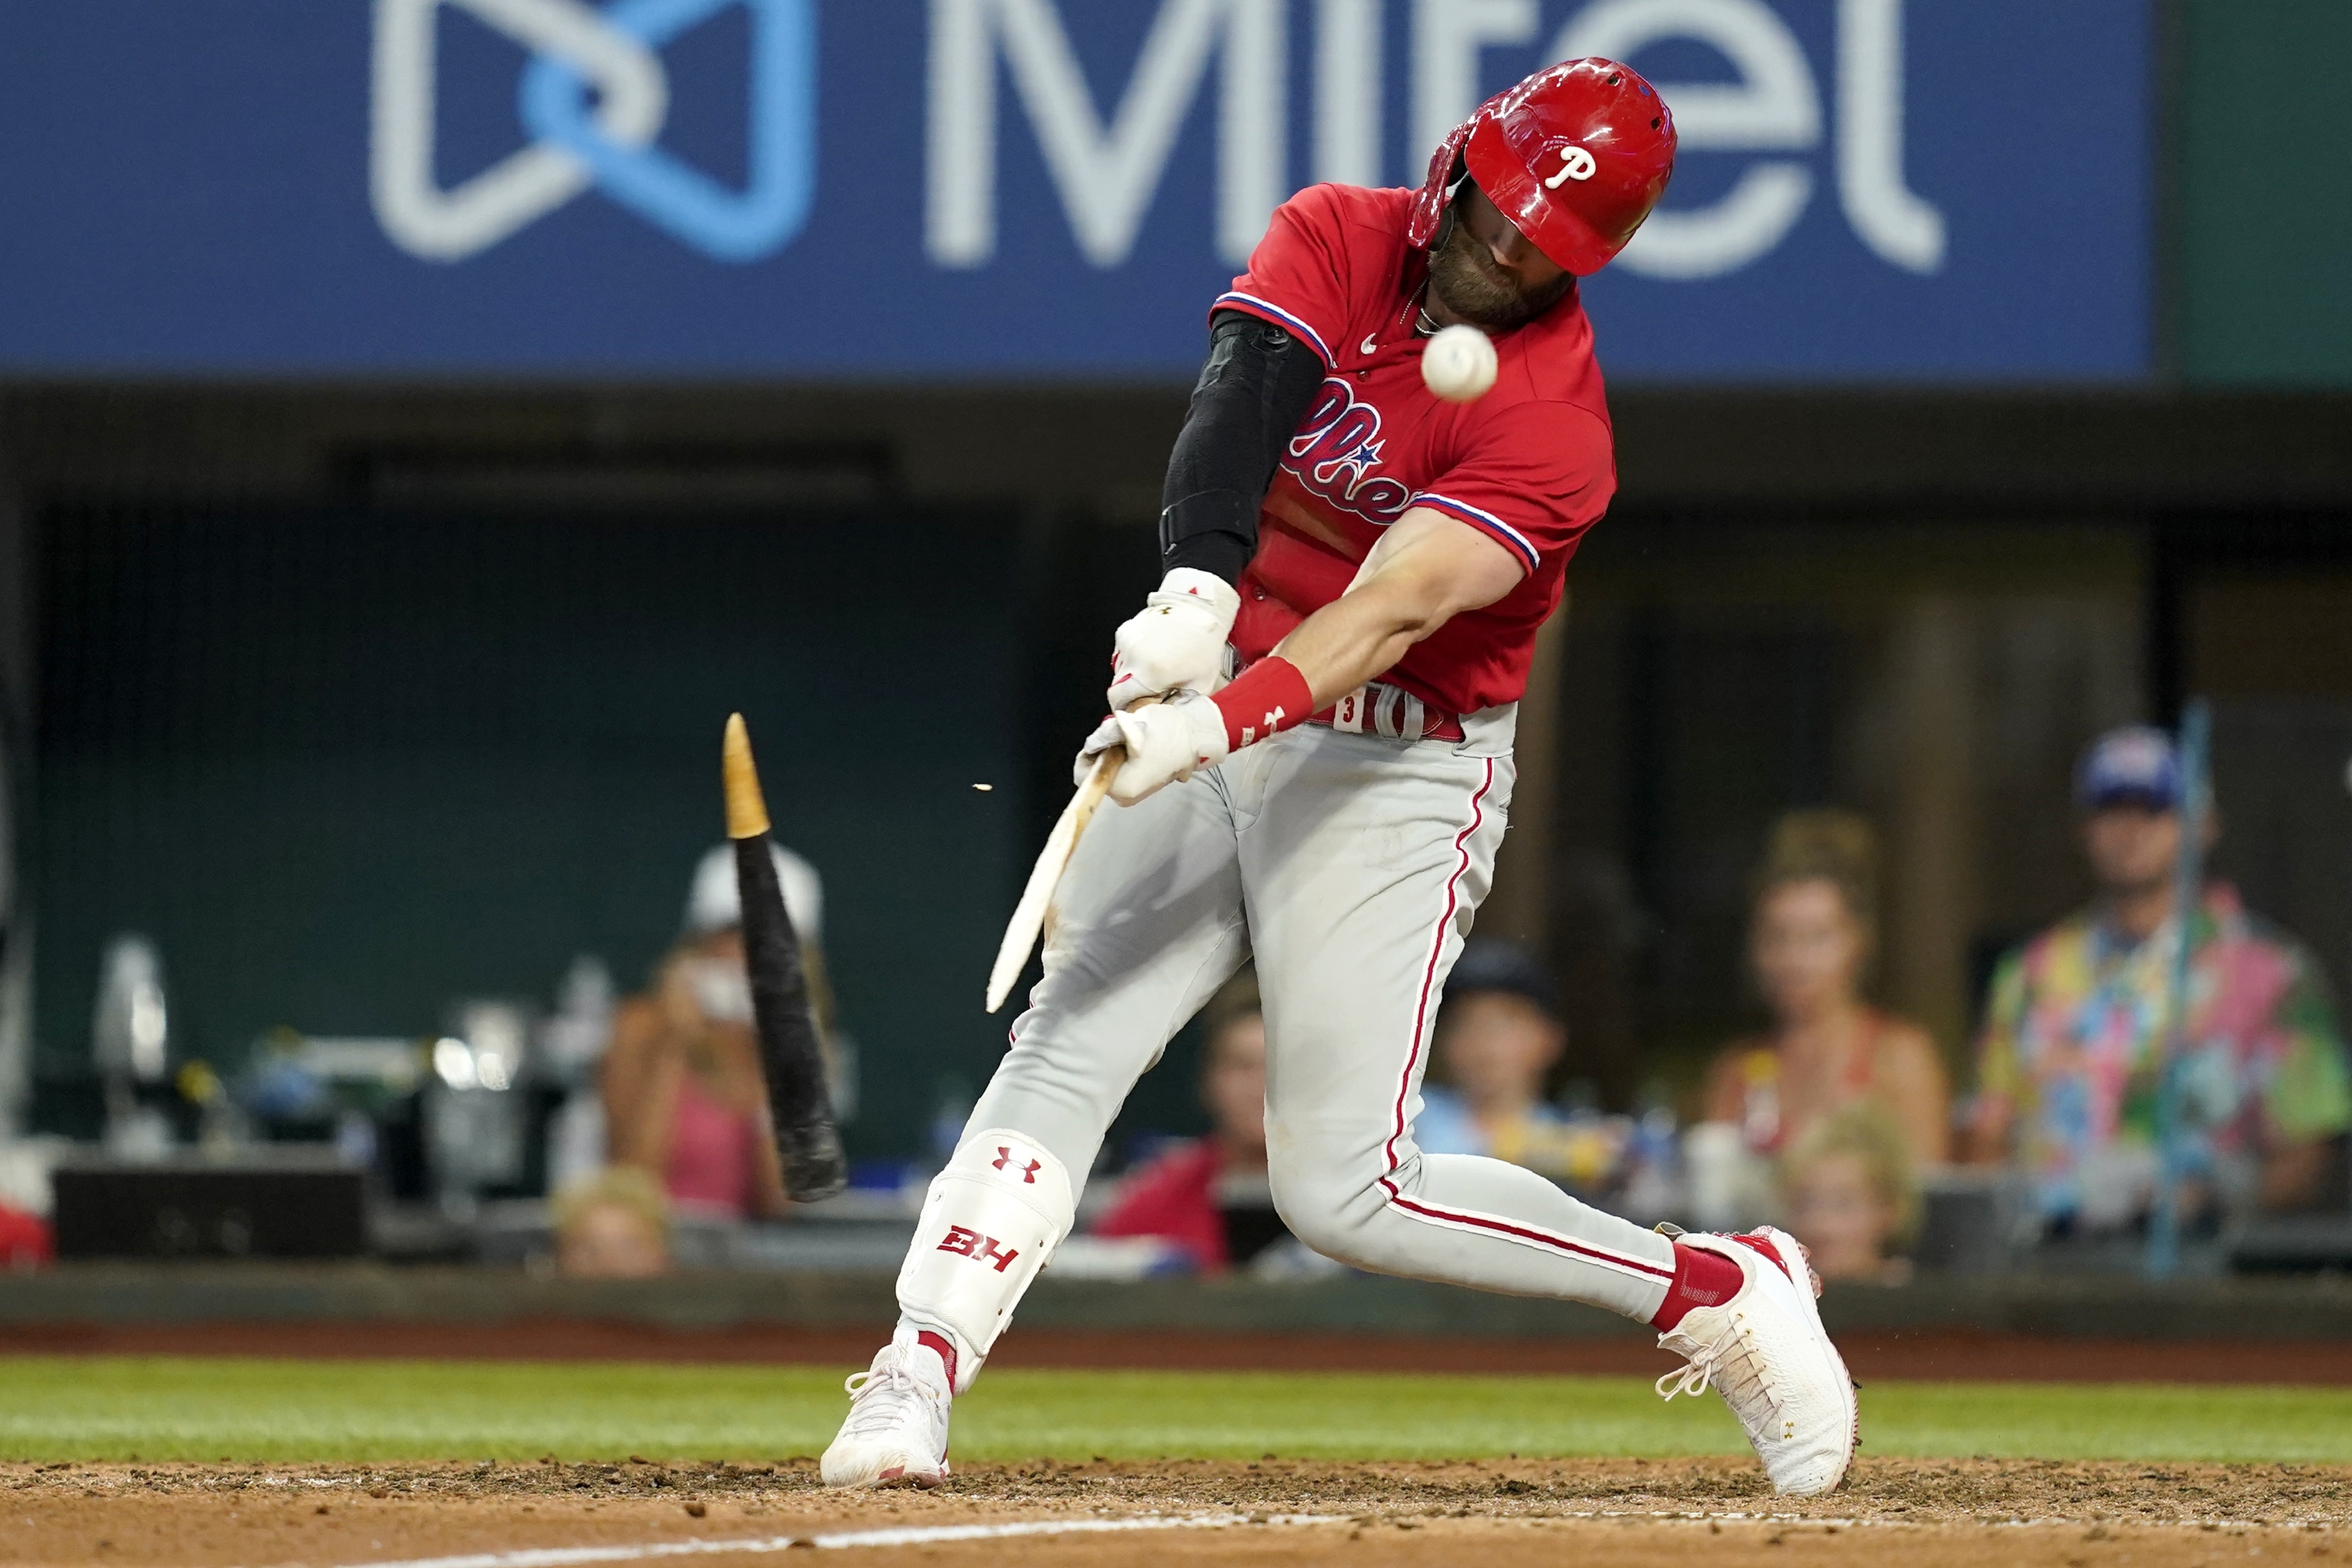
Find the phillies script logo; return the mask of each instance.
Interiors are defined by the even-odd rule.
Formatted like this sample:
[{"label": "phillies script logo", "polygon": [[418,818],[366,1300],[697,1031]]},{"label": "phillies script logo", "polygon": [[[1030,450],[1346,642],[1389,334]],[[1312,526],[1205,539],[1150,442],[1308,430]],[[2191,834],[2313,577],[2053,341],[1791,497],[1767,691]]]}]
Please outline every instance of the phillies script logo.
[{"label": "phillies script logo", "polygon": [[1375,476],[1384,444],[1380,438],[1381,415],[1371,405],[1357,401],[1346,381],[1334,376],[1326,381],[1287,447],[1288,459],[1284,465],[1310,492],[1382,528],[1394,522],[1406,509],[1412,491],[1396,479]]},{"label": "phillies script logo", "polygon": [[987,1237],[961,1226],[951,1226],[947,1236],[936,1249],[992,1264],[1000,1274],[1019,1256],[1018,1249],[1005,1250],[996,1238]]}]

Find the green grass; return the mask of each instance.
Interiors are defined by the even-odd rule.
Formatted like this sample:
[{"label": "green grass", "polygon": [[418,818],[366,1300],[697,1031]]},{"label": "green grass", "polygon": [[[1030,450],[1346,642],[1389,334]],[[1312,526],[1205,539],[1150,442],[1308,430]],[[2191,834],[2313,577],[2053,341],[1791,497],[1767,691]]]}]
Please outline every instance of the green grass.
[{"label": "green grass", "polygon": [[[0,1459],[323,1461],[458,1458],[771,1458],[819,1452],[845,1406],[837,1371],[792,1367],[142,1358],[0,1357]],[[1661,1402],[1635,1379],[1041,1371],[992,1373],[957,1409],[956,1455],[970,1459],[1196,1457],[1363,1458],[1740,1454],[1744,1445],[1718,1400]],[[2352,1462],[2352,1402],[2340,1390],[2235,1386],[1873,1384],[1864,1394],[1866,1453],[1881,1455]]]}]

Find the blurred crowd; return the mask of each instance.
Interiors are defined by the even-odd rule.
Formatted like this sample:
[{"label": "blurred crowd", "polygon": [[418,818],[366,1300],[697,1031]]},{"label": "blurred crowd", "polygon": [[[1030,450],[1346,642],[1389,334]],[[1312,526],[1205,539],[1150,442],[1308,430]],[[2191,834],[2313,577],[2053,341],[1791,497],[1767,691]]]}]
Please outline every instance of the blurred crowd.
[{"label": "blurred crowd", "polygon": [[[1977,1037],[1956,1062],[1922,1026],[1872,1001],[1882,877],[1873,830],[1862,816],[1832,809],[1792,813],[1774,825],[1750,880],[1747,961],[1760,1026],[1721,1046],[1689,1092],[1658,1096],[1638,1114],[1605,1114],[1584,1091],[1553,979],[1528,952],[1492,939],[1469,942],[1448,980],[1414,1128],[1424,1152],[1484,1154],[1519,1164],[1630,1216],[1723,1228],[1779,1222],[1806,1243],[1825,1279],[1894,1280],[1905,1275],[1937,1190],[2004,1193],[2010,1229],[2042,1238],[2127,1237],[2145,1226],[2167,1180],[2190,1228],[2346,1204],[2352,1097],[2344,1042],[2315,963],[2299,943],[2250,912],[2229,885],[2200,878],[2191,909],[2181,905],[2186,779],[2169,736],[2134,727],[2098,738],[2078,768],[2075,807],[2093,899],[2006,953],[1992,974]],[[609,1163],[572,1182],[555,1201],[559,1266],[569,1274],[632,1277],[666,1271],[674,1221],[781,1218],[789,1213],[767,1138],[730,852],[720,848],[697,872],[680,937],[642,993],[619,1005],[597,1082]],[[1159,1140],[1088,1205],[1089,1227],[1056,1262],[1068,1271],[1296,1274],[1322,1267],[1285,1228],[1267,1184],[1264,1103],[1267,1042],[1255,980],[1246,969],[1202,1015],[1198,1099],[1210,1130],[1194,1140]],[[806,863],[781,851],[779,864],[826,1037],[835,1035],[821,947],[821,889]]]},{"label": "blurred crowd", "polygon": [[[2093,896],[2006,952],[1990,974],[1972,1041],[1944,1041],[1873,998],[1883,868],[1869,823],[1847,811],[1796,811],[1772,826],[1749,879],[1746,958],[1757,1026],[1725,1042],[1675,1089],[1669,1076],[1631,1113],[1598,1105],[1551,976],[1533,955],[1501,941],[1473,939],[1452,970],[1433,1026],[1413,1136],[1423,1152],[1486,1155],[1519,1164],[1627,1217],[1720,1230],[1778,1222],[1805,1241],[1824,1278],[1893,1280],[1935,1249],[1937,1215],[1965,1195],[1991,1210],[2003,1245],[2135,1240],[2168,1190],[2189,1235],[2352,1204],[2352,1078],[2337,1018],[2312,954],[2199,868],[2221,828],[2217,811],[2190,816],[2183,762],[2165,731],[2135,726],[2097,738],[2075,777],[2076,837]],[[671,1270],[685,1230],[791,1218],[766,1119],[731,847],[719,847],[695,868],[677,935],[638,994],[614,1002],[599,968],[596,1005],[559,1009],[541,1054],[574,1063],[547,1138],[555,1267],[579,1277],[645,1277]],[[1269,1046],[1254,976],[1246,970],[1206,1007],[1197,1028],[1202,1137],[1127,1139],[1128,1168],[1096,1181],[1057,1269],[1128,1277],[1165,1270],[1286,1277],[1328,1268],[1286,1229],[1268,1186],[1264,1103]],[[823,945],[823,888],[806,861],[775,852],[838,1105],[854,1096],[854,1047],[835,1021]],[[48,1228],[0,1194],[0,1267],[37,1268],[53,1254]],[[952,1146],[968,1104],[942,1105],[938,1158]],[[919,1194],[927,1170],[915,1163],[886,1196]],[[477,1090],[493,1086],[478,1041]]]},{"label": "blurred crowd", "polygon": [[[1448,980],[1414,1132],[1423,1152],[1481,1153],[1518,1163],[1629,1216],[1726,1227],[1775,1221],[1804,1240],[1825,1279],[1895,1280],[1906,1274],[1933,1193],[2000,1194],[2011,1237],[2032,1241],[2135,1237],[2168,1184],[2191,1233],[2271,1215],[2345,1208],[2352,1192],[2345,1154],[2352,1105],[2345,1045],[2316,963],[2293,938],[2253,915],[2225,882],[2181,877],[2220,829],[2208,811],[2189,847],[2182,760],[2164,731],[2137,726],[2101,736],[2084,753],[2075,781],[2078,836],[2094,897],[2002,957],[1981,1003],[1982,1026],[1955,1071],[1927,1030],[1871,1001],[1881,880],[1874,834],[1863,817],[1838,810],[1792,813],[1776,824],[1752,876],[1747,957],[1762,1026],[1721,1047],[1692,1093],[1633,1115],[1605,1114],[1571,1089],[1580,1075],[1551,979],[1531,955],[1503,942],[1472,940]],[[1263,1100],[1266,1038],[1246,973],[1207,1012],[1200,1095],[1213,1131],[1165,1150],[1128,1175],[1093,1228],[1097,1238],[1160,1241],[1184,1267],[1262,1269],[1286,1237],[1265,1193]]]}]

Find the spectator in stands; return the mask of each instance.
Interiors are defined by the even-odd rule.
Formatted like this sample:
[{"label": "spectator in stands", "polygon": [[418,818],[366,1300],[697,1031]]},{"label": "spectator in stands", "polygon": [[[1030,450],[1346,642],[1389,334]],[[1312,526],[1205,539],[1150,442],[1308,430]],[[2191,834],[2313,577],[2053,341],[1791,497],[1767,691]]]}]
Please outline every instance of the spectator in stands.
[{"label": "spectator in stands", "polygon": [[1266,1041],[1255,975],[1246,969],[1215,995],[1202,1012],[1203,1036],[1200,1099],[1213,1123],[1208,1136],[1173,1145],[1122,1182],[1113,1204],[1090,1232],[1103,1237],[1156,1237],[1181,1250],[1200,1272],[1215,1273],[1247,1263],[1290,1237],[1274,1210],[1266,1164],[1265,1118]]},{"label": "spectator in stands", "polygon": [[[693,882],[683,934],[659,967],[652,993],[625,999],[616,1010],[601,1082],[612,1161],[654,1175],[680,1216],[721,1219],[781,1216],[789,1212],[775,1152],[764,1126],[765,1102],[743,953],[732,847],[721,846],[705,857]],[[789,914],[798,934],[821,1037],[830,1037],[831,1005],[821,952],[821,885],[808,863],[780,848],[774,853]]]},{"label": "spectator in stands", "polygon": [[1467,944],[1449,977],[1433,1033],[1433,1081],[1425,1082],[1413,1139],[1424,1153],[1485,1154],[1584,1187],[1600,1186],[1614,1165],[1615,1144],[1597,1135],[1583,1137],[1545,1096],[1546,1080],[1561,1058],[1567,1033],[1556,1014],[1557,994],[1550,976],[1516,943],[1475,938]]},{"label": "spectator in stands", "polygon": [[566,1277],[590,1279],[650,1278],[667,1274],[671,1268],[667,1208],[659,1187],[643,1170],[614,1166],[575,1182],[558,1193],[551,1203],[558,1272]]},{"label": "spectator in stands", "polygon": [[37,1215],[0,1203],[0,1271],[28,1272],[47,1266],[55,1260],[54,1237],[50,1226]]},{"label": "spectator in stands", "polygon": [[1949,1115],[1948,1079],[1933,1042],[1922,1028],[1869,1005],[1862,988],[1876,943],[1875,846],[1868,823],[1845,811],[1805,811],[1788,814],[1774,827],[1765,857],[1754,878],[1748,954],[1753,975],[1773,1020],[1769,1033],[1734,1042],[1718,1054],[1704,1082],[1702,1121],[1736,1126],[1752,1155],[1769,1158],[1800,1141],[1813,1125],[1850,1103],[1871,1102],[1901,1131],[1914,1164],[1925,1168],[1947,1160]]},{"label": "spectator in stands", "polygon": [[1921,1210],[1917,1176],[1906,1134],[1872,1102],[1858,1100],[1814,1123],[1783,1158],[1781,1178],[1790,1231],[1809,1249],[1812,1267],[1824,1279],[1895,1282],[1908,1274],[1907,1263],[1893,1255],[1915,1234]]},{"label": "spectator in stands", "polygon": [[2136,726],[2102,735],[2085,753],[2075,780],[2083,842],[2096,889],[2091,907],[2059,922],[2006,958],[1996,972],[1978,1054],[1979,1092],[1969,1124],[1974,1159],[2013,1163],[2032,1176],[2044,1217],[2061,1230],[2121,1227],[2147,1213],[2157,1179],[2156,1118],[2161,1065],[2175,1033],[2184,1041],[2182,1151],[2193,1169],[2192,1205],[2209,1214],[2342,1205],[2341,1179],[2327,1179],[2352,1114],[2345,1051],[2316,965],[2297,943],[2249,913],[2231,887],[2210,881],[2190,921],[2191,970],[2187,1028],[2169,1026],[2170,978],[2179,931],[2175,883],[2183,840],[2181,763],[2169,737],[2159,730]]}]

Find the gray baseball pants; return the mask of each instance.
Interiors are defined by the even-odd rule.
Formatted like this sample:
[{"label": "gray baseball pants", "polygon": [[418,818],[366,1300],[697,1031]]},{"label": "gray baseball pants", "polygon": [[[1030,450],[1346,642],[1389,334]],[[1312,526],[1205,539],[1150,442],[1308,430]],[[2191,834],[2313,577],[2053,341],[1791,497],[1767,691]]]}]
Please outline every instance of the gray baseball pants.
[{"label": "gray baseball pants", "polygon": [[[1042,980],[968,1128],[1017,1130],[1053,1152],[1076,1182],[1090,1169],[1105,1132],[1139,1077],[1159,1060],[1169,1040],[1254,952],[1268,1043],[1267,1141],[1273,1197],[1286,1226],[1315,1250],[1365,1270],[1595,1304],[1645,1321],[1662,1303],[1675,1267],[1667,1238],[1574,1200],[1541,1176],[1496,1159],[1421,1153],[1412,1135],[1438,1000],[1490,881],[1513,784],[1511,706],[1465,719],[1464,742],[1400,740],[1306,725],[1254,746],[1129,808],[1107,804],[1097,813],[1063,878]],[[927,1320],[921,1301],[902,1301],[911,1321]]]}]

